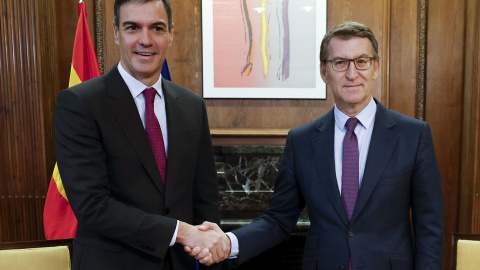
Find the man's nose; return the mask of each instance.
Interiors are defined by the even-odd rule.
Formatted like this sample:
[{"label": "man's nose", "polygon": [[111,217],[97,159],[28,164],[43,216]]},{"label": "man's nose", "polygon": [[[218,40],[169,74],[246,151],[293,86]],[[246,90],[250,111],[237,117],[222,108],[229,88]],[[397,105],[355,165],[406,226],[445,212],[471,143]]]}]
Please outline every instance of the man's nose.
[{"label": "man's nose", "polygon": [[150,46],[152,43],[152,39],[150,31],[147,29],[143,30],[142,30],[140,35],[141,35],[139,39],[139,43],[144,46]]},{"label": "man's nose", "polygon": [[350,60],[348,69],[346,71],[346,77],[349,79],[353,79],[357,77],[358,75],[358,71],[353,61],[354,60]]}]

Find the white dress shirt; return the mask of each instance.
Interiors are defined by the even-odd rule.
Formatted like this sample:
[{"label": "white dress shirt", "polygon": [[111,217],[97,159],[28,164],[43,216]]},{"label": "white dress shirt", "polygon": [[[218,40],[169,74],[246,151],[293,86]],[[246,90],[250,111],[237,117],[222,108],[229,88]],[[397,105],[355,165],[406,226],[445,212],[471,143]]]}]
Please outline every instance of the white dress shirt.
[{"label": "white dress shirt", "polygon": [[[368,105],[359,113],[355,116],[359,121],[354,131],[357,137],[359,153],[359,189],[361,186],[365,167],[373,129],[376,110],[377,105],[372,98]],[[343,147],[343,143],[344,137],[347,131],[345,124],[350,117],[339,110],[335,104],[334,111],[335,127],[334,149],[335,161],[335,168],[337,181],[340,193],[341,193],[342,181],[342,169]]]},{"label": "white dress shirt", "polygon": [[[165,100],[163,94],[161,79],[162,79],[161,74],[157,81],[151,86],[147,86],[141,82],[136,79],[125,70],[120,61],[117,66],[120,74],[127,86],[132,95],[144,127],[145,129],[145,99],[143,93],[145,89],[150,87],[154,88],[158,92],[155,96],[154,105],[154,112],[159,122],[161,129],[164,142],[165,150],[165,154],[168,155],[168,140],[167,123],[165,105]],[[170,246],[174,246],[178,231],[179,222],[177,219],[177,225],[174,234],[170,243]]]}]

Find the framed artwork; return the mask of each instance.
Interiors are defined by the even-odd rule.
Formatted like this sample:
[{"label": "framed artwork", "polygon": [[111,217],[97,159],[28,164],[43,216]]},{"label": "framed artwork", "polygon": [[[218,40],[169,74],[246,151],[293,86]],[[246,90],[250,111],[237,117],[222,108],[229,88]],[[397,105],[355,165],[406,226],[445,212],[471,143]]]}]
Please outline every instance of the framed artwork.
[{"label": "framed artwork", "polygon": [[326,89],[320,75],[320,64],[319,55],[321,41],[326,31],[327,9],[326,0],[202,0],[203,68],[203,98],[244,98],[267,99],[326,99]]}]

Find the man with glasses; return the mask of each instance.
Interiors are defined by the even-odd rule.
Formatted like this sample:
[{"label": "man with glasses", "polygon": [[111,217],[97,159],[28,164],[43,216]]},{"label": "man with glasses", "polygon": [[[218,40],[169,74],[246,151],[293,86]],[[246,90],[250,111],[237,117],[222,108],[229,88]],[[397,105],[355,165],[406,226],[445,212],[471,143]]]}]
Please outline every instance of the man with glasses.
[{"label": "man with glasses", "polygon": [[[372,96],[375,81],[379,75],[380,65],[377,40],[367,26],[352,21],[337,26],[326,34],[321,45],[321,75],[334,97],[335,105],[332,110],[315,121],[290,131],[288,135],[282,162],[268,209],[250,224],[228,234],[231,240],[231,265],[240,264],[283,241],[289,237],[303,208],[307,205],[311,226],[306,240],[302,269],[357,269],[374,270],[393,269],[410,270],[414,269],[435,270],[443,269],[444,241],[444,208],[441,177],[428,124],[387,109]],[[189,253],[200,259],[206,254],[195,249]],[[204,223],[205,228],[219,230],[215,224]]]}]

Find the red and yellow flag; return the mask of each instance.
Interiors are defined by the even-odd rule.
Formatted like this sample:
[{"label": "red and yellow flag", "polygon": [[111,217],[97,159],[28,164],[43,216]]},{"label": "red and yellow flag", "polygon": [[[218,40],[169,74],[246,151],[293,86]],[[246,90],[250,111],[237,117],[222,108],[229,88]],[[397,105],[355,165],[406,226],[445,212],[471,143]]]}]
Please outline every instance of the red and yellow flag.
[{"label": "red and yellow flag", "polygon": [[[59,172],[57,164],[55,166],[47,194],[44,211],[44,230],[46,239],[57,239],[74,238],[77,230],[77,220],[73,213],[67,198]],[[86,16],[86,5],[81,1],[78,6],[79,12],[79,20],[77,26],[73,51],[69,87],[71,87],[87,80],[100,76],[100,72],[95,52],[91,38]]]}]

